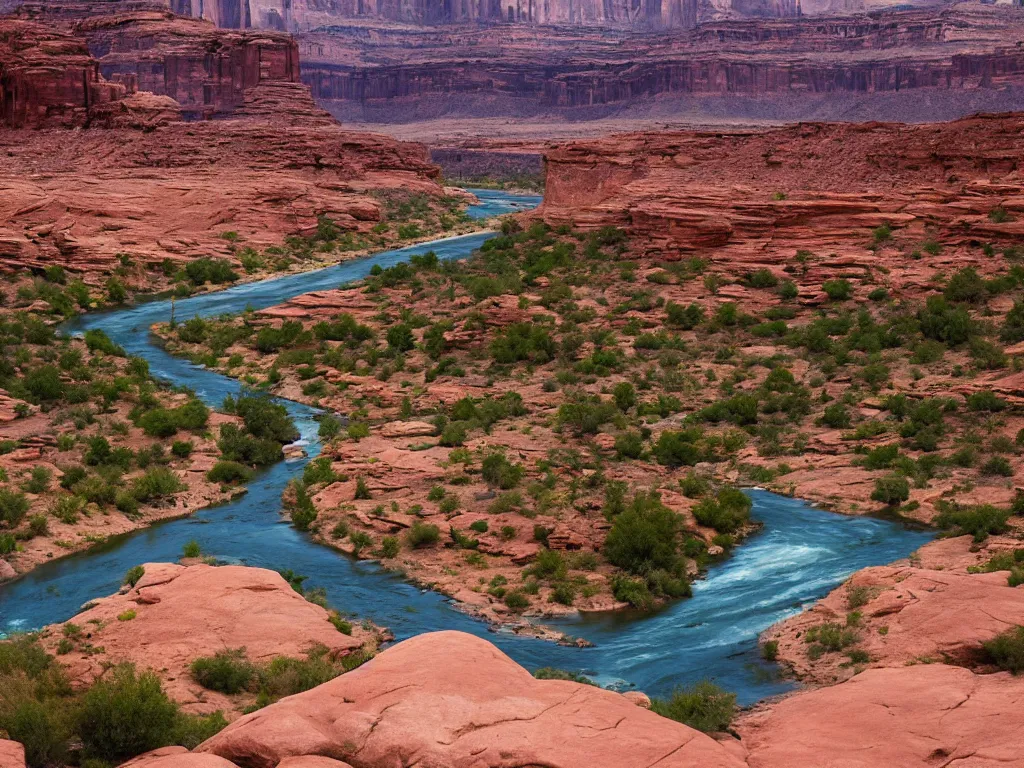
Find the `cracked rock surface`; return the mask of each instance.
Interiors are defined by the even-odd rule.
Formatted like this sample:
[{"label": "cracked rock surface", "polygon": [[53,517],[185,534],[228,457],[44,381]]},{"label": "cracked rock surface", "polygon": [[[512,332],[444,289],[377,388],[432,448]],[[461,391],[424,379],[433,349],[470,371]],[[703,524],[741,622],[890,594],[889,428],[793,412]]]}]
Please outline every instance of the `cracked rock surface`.
[{"label": "cracked rock surface", "polygon": [[711,766],[726,768],[742,766],[744,762],[706,735],[634,705],[620,694],[566,681],[537,680],[487,641],[463,633],[448,631],[420,635],[388,649],[363,666],[313,690],[286,699],[241,719],[199,747],[198,752],[217,755],[243,767],[270,768],[294,757],[317,755],[343,760],[358,768],[373,766],[420,766],[426,768],[482,766],[572,768],[601,768]]},{"label": "cracked rock surface", "polygon": [[988,768],[1024,765],[1024,682],[1006,673],[979,676],[964,668],[936,664],[868,670],[842,684],[793,696],[743,719],[738,729],[748,750],[749,768],[780,768],[822,766],[833,768],[935,768],[942,765],[958,768]]}]

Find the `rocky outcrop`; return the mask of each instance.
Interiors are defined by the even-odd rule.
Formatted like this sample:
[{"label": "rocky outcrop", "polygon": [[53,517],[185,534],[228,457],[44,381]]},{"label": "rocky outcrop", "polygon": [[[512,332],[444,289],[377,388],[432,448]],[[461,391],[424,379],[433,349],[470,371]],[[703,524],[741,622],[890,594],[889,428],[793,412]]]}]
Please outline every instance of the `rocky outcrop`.
[{"label": "rocky outcrop", "polygon": [[[384,136],[347,132],[312,102],[307,89],[280,72],[243,91],[234,103],[231,119],[193,123],[177,122],[178,106],[167,96],[139,93],[92,111],[91,123],[108,129],[61,133],[8,131],[0,136],[7,157],[0,180],[0,265],[9,269],[25,269],[57,263],[75,272],[103,273],[124,252],[150,265],[219,253],[232,257],[230,243],[219,236],[229,230],[251,239],[255,246],[279,245],[285,236],[314,230],[319,216],[328,216],[345,230],[369,231],[381,218],[381,205],[373,193],[391,190],[441,196],[444,190],[435,182],[439,174],[422,145],[398,142]],[[212,37],[187,43],[197,49],[218,39]],[[245,49],[260,58],[266,50],[255,44]]]},{"label": "rocky outcrop", "polygon": [[[27,4],[18,9],[18,17],[65,30],[75,41],[77,55],[86,57],[85,65],[95,80],[124,94],[142,91],[175,99],[189,119],[204,119],[228,115],[244,102],[246,91],[264,82],[299,82],[298,46],[290,36],[266,32],[238,32],[219,29],[207,21],[177,16],[160,9],[140,9],[128,3],[110,2],[90,3],[56,2],[44,4]],[[43,48],[46,55],[54,56],[52,43]],[[89,103],[113,100],[92,96]],[[38,77],[53,76],[42,70]]]},{"label": "rocky outcrop", "polygon": [[187,671],[192,660],[228,649],[244,648],[247,659],[263,663],[279,656],[302,657],[314,645],[324,646],[332,658],[348,655],[368,642],[376,643],[373,633],[354,626],[351,635],[342,634],[330,623],[327,610],[304,599],[276,571],[236,566],[182,565],[153,563],[144,565],[145,575],[132,587],[98,601],[66,623],[45,629],[41,639],[50,652],[69,637],[74,647],[58,656],[76,686],[87,687],[112,664],[126,662],[159,672],[169,696],[195,712],[232,711],[235,706],[227,696],[201,688]]},{"label": "rocky outcrop", "polygon": [[[581,228],[622,227],[651,254],[670,259],[706,248],[717,249],[713,267],[737,271],[779,264],[803,248],[809,255],[804,279],[868,270],[883,264],[878,250],[872,246],[871,230],[885,224],[924,240],[931,231],[952,244],[984,240],[1007,241],[1017,236],[1018,222],[996,224],[988,218],[992,210],[1004,205],[1015,209],[1024,189],[1016,167],[1024,152],[1023,117],[1012,114],[975,117],[946,124],[914,126],[886,124],[807,124],[763,132],[675,132],[623,135],[553,147],[546,155],[546,194],[539,215],[551,224],[572,222]],[[919,288],[925,281],[917,262],[907,259],[885,264],[894,288],[905,283]],[[945,257],[936,255],[929,268],[937,269]]]},{"label": "rocky outcrop", "polygon": [[21,20],[0,18],[0,125],[17,128],[72,127],[87,124],[90,109],[124,97],[128,92],[123,85],[106,81],[100,74],[83,40],[56,30],[50,25],[25,22]]},{"label": "rocky outcrop", "polygon": [[970,574],[960,569],[940,570],[898,565],[864,569],[809,610],[770,629],[762,638],[778,642],[778,658],[804,680],[827,684],[853,676],[858,670],[842,653],[812,659],[808,653],[807,630],[828,622],[850,627],[857,637],[857,647],[869,656],[868,666],[897,667],[919,663],[951,662],[974,665],[982,643],[1024,622],[1024,591],[1007,585],[1007,571]]},{"label": "rocky outcrop", "polygon": [[953,119],[975,111],[1012,109],[1024,80],[1024,55],[1017,47],[1024,18],[1011,7],[960,6],[832,17],[709,21],[685,32],[646,34],[618,28],[596,30],[565,26],[532,28],[467,25],[440,28],[378,25],[336,20],[299,37],[304,79],[318,99],[341,118],[390,122],[455,116],[488,117],[506,113],[520,119],[553,114],[571,118],[605,118],[629,107],[628,117],[714,123],[730,120],[885,119],[914,122]]},{"label": "rocky outcrop", "polygon": [[833,765],[848,768],[877,768],[883,765],[904,768],[931,768],[937,765],[968,765],[977,768],[1021,766],[1024,747],[1024,682],[1006,673],[980,676],[961,668],[939,665],[920,666],[869,670],[840,685],[791,696],[741,720],[737,729],[748,752],[747,763],[750,768]]},{"label": "rocky outcrop", "polygon": [[572,682],[537,680],[485,640],[449,630],[418,636],[388,649],[358,669],[309,692],[292,697],[243,718],[197,748],[200,753],[216,755],[248,768],[272,768],[299,757],[320,756],[343,760],[359,768],[392,764],[441,766],[504,765],[606,768],[711,765],[729,768],[743,763],[707,736],[636,706],[619,694]]}]

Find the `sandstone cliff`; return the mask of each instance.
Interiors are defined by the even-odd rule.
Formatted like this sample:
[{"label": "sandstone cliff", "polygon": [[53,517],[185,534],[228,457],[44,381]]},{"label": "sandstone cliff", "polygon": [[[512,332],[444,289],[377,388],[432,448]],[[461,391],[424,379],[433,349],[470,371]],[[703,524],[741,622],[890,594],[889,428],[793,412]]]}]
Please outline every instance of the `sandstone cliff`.
[{"label": "sandstone cliff", "polygon": [[620,29],[595,30],[568,26],[532,28],[465,25],[450,27],[376,26],[361,22],[338,22],[299,37],[304,79],[320,102],[343,119],[391,122],[459,115],[475,117],[559,115],[570,118],[602,118],[624,111],[630,118],[673,119],[687,121],[841,119],[948,120],[979,110],[997,111],[1013,108],[1024,80],[1024,59],[1018,47],[1024,15],[1012,8],[960,5],[944,8],[808,19],[717,20],[684,32],[640,34]]},{"label": "sandstone cliff", "polygon": [[[931,230],[948,241],[1009,240],[1018,236],[1018,222],[994,223],[988,214],[1003,203],[1014,207],[1022,192],[1018,163],[1024,152],[1021,115],[978,116],[946,124],[911,126],[887,124],[806,124],[767,132],[630,134],[554,147],[547,153],[547,191],[539,215],[550,223],[574,222],[579,227],[621,226],[647,245],[648,251],[670,258],[705,248],[716,248],[715,267],[736,270],[779,261],[804,248],[833,254],[818,268],[870,268],[883,265],[871,244],[871,229],[887,223],[924,236]],[[916,281],[914,262],[888,264],[892,280]]]},{"label": "sandstone cliff", "polygon": [[[227,115],[243,103],[246,91],[264,81],[299,82],[298,46],[290,36],[272,33],[223,31],[206,21],[176,16],[164,10],[137,8],[122,2],[59,3],[27,4],[19,8],[17,19],[39,21],[36,27],[26,24],[11,30],[9,39],[33,40],[38,29],[58,27],[66,32],[64,50],[73,49],[80,56],[92,56],[94,60],[77,62],[79,69],[85,68],[94,82],[110,81],[122,94],[142,91],[172,98],[179,103],[186,118],[205,119]],[[76,62],[52,61],[58,50],[49,42],[33,60],[37,66],[72,66]],[[36,95],[15,93],[18,99],[31,105],[56,100],[61,94],[44,91]],[[86,107],[118,96],[90,95],[75,98]],[[46,70],[36,69],[36,77],[47,77]],[[8,26],[19,23],[13,18],[7,22]],[[8,68],[0,62],[0,73]]]}]

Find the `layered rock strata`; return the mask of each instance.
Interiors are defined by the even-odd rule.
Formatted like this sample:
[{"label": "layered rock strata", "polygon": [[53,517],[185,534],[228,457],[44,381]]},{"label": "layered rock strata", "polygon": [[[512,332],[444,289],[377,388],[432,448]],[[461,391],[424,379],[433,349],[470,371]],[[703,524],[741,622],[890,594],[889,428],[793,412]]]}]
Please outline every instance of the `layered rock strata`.
[{"label": "layered rock strata", "polygon": [[566,26],[531,28],[470,25],[434,28],[339,20],[299,36],[304,80],[322,103],[342,118],[387,122],[458,116],[485,117],[508,115],[520,120],[555,115],[571,118],[603,118],[629,107],[629,117],[699,122],[817,119],[889,119],[920,121],[953,119],[973,111],[1009,109],[1020,100],[1017,91],[1024,82],[1024,60],[1016,45],[1024,16],[1011,7],[961,6],[820,18],[710,21],[685,32],[642,34],[620,29],[593,30]]},{"label": "layered rock strata", "polygon": [[916,126],[889,124],[806,124],[766,132],[679,132],[621,135],[553,147],[546,155],[546,195],[538,215],[551,224],[569,223],[587,229],[611,225],[623,227],[651,254],[670,259],[709,248],[717,249],[713,269],[743,270],[780,263],[802,248],[829,255],[817,258],[811,268],[826,274],[886,267],[890,282],[921,286],[920,265],[915,259],[884,264],[871,238],[872,229],[885,225],[924,237],[930,233],[948,243],[1009,242],[1021,234],[1021,221],[995,221],[989,214],[1001,205],[1016,211],[1024,189],[1017,169],[1024,152],[1024,121],[1019,114],[977,116],[951,123]]}]

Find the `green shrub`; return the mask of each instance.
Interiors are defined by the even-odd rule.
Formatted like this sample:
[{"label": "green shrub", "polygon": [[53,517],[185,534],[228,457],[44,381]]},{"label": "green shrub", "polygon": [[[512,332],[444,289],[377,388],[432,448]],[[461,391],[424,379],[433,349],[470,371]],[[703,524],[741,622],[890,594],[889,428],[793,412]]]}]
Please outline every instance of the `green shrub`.
[{"label": "green shrub", "polygon": [[809,644],[808,653],[813,660],[824,653],[841,651],[856,643],[858,639],[858,634],[854,629],[831,622],[826,622],[822,624],[808,628],[804,634],[804,641]]},{"label": "green shrub", "polygon": [[207,472],[206,477],[211,482],[225,484],[229,484],[237,482],[245,482],[250,479],[252,472],[246,467],[238,462],[232,461],[220,460]]},{"label": "green shrub", "polygon": [[48,766],[65,764],[71,730],[69,720],[69,707],[58,699],[43,699],[32,697],[30,692],[21,690],[17,684],[24,681],[9,678],[9,687],[0,698],[0,727],[6,732],[5,736],[24,745],[26,764],[31,768],[44,768]]},{"label": "green shrub", "polygon": [[980,469],[981,475],[1012,477],[1014,473],[1012,466],[1006,458],[1002,456],[992,456],[984,463]]},{"label": "green shrub", "polygon": [[440,530],[438,526],[431,524],[416,521],[409,529],[407,533],[407,540],[410,546],[414,548],[420,548],[434,545],[439,541],[440,535]]},{"label": "green shrub", "polygon": [[642,455],[644,447],[643,439],[639,432],[633,431],[627,431],[616,436],[614,445],[617,455],[622,458],[638,458]]},{"label": "green shrub", "polygon": [[716,496],[702,499],[693,509],[694,518],[700,525],[710,527],[723,534],[732,534],[748,523],[752,502],[748,496],[735,488],[729,487],[722,487]]},{"label": "green shrub", "polygon": [[382,558],[393,558],[397,556],[401,549],[401,544],[398,538],[394,536],[384,536],[381,541],[380,553]]},{"label": "green shrub", "polygon": [[565,680],[582,684],[594,686],[597,685],[590,678],[578,673],[551,667],[543,667],[534,671],[533,675],[535,679],[542,680]]},{"label": "green shrub", "polygon": [[1011,511],[1002,509],[987,504],[960,509],[952,507],[943,509],[935,519],[935,524],[944,529],[956,531],[961,535],[972,535],[976,542],[982,542],[991,534],[999,534],[1008,531],[1007,522]]},{"label": "green shrub", "polygon": [[19,524],[27,513],[30,505],[28,499],[24,494],[8,488],[0,488],[0,521],[13,528]]},{"label": "green shrub", "polygon": [[244,649],[225,649],[210,657],[200,657],[191,662],[190,669],[193,679],[205,688],[227,694],[234,694],[248,689],[256,679],[256,669],[245,657]]},{"label": "green shrub", "polygon": [[690,330],[694,328],[702,322],[704,317],[704,310],[700,305],[692,303],[685,307],[668,300],[665,306],[666,316],[666,325],[685,330]]},{"label": "green shrub", "polygon": [[657,494],[638,492],[625,510],[616,516],[606,539],[603,551],[609,562],[633,574],[644,575],[656,569],[675,571],[679,569],[678,538],[680,519],[677,514],[662,504]]},{"label": "green shrub", "polygon": [[921,330],[925,337],[939,341],[952,346],[958,345],[967,341],[975,330],[975,325],[966,309],[961,306],[951,306],[943,296],[932,296],[927,299],[925,306],[918,313],[918,318]]},{"label": "green shrub", "polygon": [[736,712],[736,695],[725,691],[710,681],[702,680],[691,686],[676,689],[669,699],[652,699],[651,710],[660,715],[707,733],[727,731]]},{"label": "green shrub", "polygon": [[489,484],[498,487],[503,490],[508,490],[517,486],[526,470],[521,465],[510,462],[502,453],[492,453],[483,459],[481,471],[482,477]]},{"label": "green shrub", "polygon": [[559,426],[568,426],[576,433],[580,435],[597,434],[600,430],[601,426],[616,417],[617,407],[611,403],[602,401],[597,397],[563,403],[558,410],[557,418]]},{"label": "green shrub", "polygon": [[832,301],[840,301],[849,299],[852,295],[852,286],[849,281],[840,278],[825,281],[822,285],[822,289]]},{"label": "green shrub", "polygon": [[909,484],[905,478],[896,474],[891,474],[875,480],[875,486],[871,496],[872,500],[891,506],[895,506],[909,499]]},{"label": "green shrub", "polygon": [[199,558],[202,554],[201,546],[197,540],[190,540],[183,546],[183,558]]},{"label": "green shrub", "polygon": [[171,453],[178,458],[188,458],[194,450],[194,444],[190,441],[180,441],[174,441],[171,447]]},{"label": "green shrub", "polygon": [[166,695],[162,689],[159,678],[152,672],[137,673],[131,665],[121,665],[96,682],[83,696],[79,711],[77,731],[81,738],[84,752],[87,756],[117,763],[173,742],[179,713],[177,707]]},{"label": "green shrub", "polygon": [[229,398],[225,403],[225,410],[236,414],[241,417],[249,434],[259,439],[272,440],[280,444],[290,443],[298,439],[300,435],[285,407],[264,397],[256,396],[242,396],[233,400]]},{"label": "green shrub", "polygon": [[999,397],[989,390],[982,390],[969,394],[966,400],[968,409],[977,412],[998,412],[1004,410],[1007,404],[1005,400]]},{"label": "green shrub", "polygon": [[701,460],[701,452],[695,442],[700,438],[700,430],[690,429],[677,431],[665,430],[659,436],[653,447],[652,452],[659,463],[668,467],[693,466]]},{"label": "green shrub", "polygon": [[546,329],[534,323],[513,323],[498,333],[492,341],[490,349],[492,357],[499,364],[511,364],[522,361],[528,361],[541,364],[553,360],[558,347]]},{"label": "green shrub", "polygon": [[848,429],[851,425],[851,418],[845,406],[840,403],[832,403],[825,408],[821,421],[823,425],[827,426],[834,429]]},{"label": "green shrub", "polygon": [[956,302],[966,302],[973,303],[978,302],[987,297],[985,282],[973,267],[967,267],[956,272],[950,279],[945,289],[944,294],[949,301]]},{"label": "green shrub", "polygon": [[40,494],[45,492],[49,487],[52,476],[52,472],[47,467],[39,465],[32,468],[29,479],[22,486],[26,492],[34,494]]},{"label": "green shrub", "polygon": [[645,580],[641,579],[630,578],[620,574],[613,577],[612,582],[612,592],[616,600],[627,603],[638,610],[647,611],[654,607],[654,598]]},{"label": "green shrub", "polygon": [[123,348],[113,342],[103,330],[99,329],[90,329],[85,332],[84,339],[86,345],[90,352],[101,352],[108,355],[114,356],[125,357],[126,354]]},{"label": "green shrub", "polygon": [[146,471],[143,475],[134,480],[131,487],[131,494],[137,501],[144,503],[165,498],[186,489],[186,486],[173,471],[165,467],[156,467]]},{"label": "green shrub", "polygon": [[123,584],[133,587],[137,584],[144,574],[144,568],[141,564],[133,567],[127,571],[123,580]]},{"label": "green shrub", "polygon": [[530,603],[529,597],[525,593],[520,590],[512,590],[507,593],[504,598],[504,602],[509,609],[514,612],[521,612],[525,610],[529,607]]},{"label": "green shrub", "polygon": [[1024,627],[1018,626],[1005,632],[982,644],[983,650],[990,661],[1002,670],[1008,671],[1015,675],[1024,674]]}]

